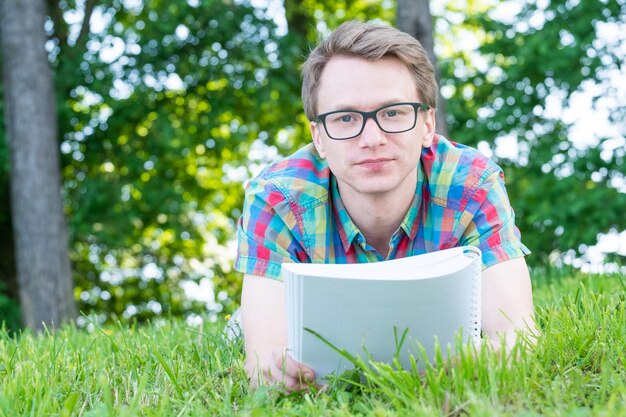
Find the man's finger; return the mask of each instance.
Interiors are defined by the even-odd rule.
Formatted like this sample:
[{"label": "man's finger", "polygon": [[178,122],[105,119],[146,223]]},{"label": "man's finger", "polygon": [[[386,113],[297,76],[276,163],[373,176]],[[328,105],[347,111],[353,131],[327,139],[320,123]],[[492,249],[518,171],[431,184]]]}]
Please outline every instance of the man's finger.
[{"label": "man's finger", "polygon": [[310,368],[301,363],[300,363],[295,360],[284,350],[274,352],[274,358],[276,366],[284,371],[285,375],[303,382],[311,382],[314,378],[314,371]]}]

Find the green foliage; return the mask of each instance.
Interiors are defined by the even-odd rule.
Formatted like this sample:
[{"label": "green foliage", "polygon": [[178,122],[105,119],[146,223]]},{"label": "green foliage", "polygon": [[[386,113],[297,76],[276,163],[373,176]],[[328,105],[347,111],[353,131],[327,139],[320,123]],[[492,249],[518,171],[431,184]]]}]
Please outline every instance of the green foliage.
[{"label": "green foliage", "polygon": [[34,415],[91,416],[228,416],[234,415],[273,416],[314,415],[337,416],[570,416],[626,416],[626,378],[624,346],[626,342],[625,276],[564,275],[552,270],[550,275],[536,277],[535,299],[541,332],[534,347],[515,346],[509,355],[497,354],[484,347],[479,352],[464,347],[454,361],[444,365],[442,357],[422,373],[398,369],[393,365],[377,363],[363,366],[363,377],[345,381],[336,381],[323,390],[314,387],[307,393],[284,394],[275,388],[250,389],[246,380],[241,341],[227,342],[221,337],[222,322],[195,327],[176,320],[159,321],[144,325],[93,326],[92,332],[69,327],[37,336],[26,331],[13,338],[0,331],[0,416]]},{"label": "green foliage", "polygon": [[[0,239],[12,239],[12,234],[3,231],[12,230],[10,211],[9,167],[9,159],[8,144],[5,137],[5,131],[3,127],[4,118],[3,117],[4,105],[2,100],[0,100],[0,231],[4,232]],[[5,259],[8,257],[13,257],[13,253],[0,253],[0,326],[4,326],[7,331],[11,332],[17,330],[21,327],[21,315],[17,301],[11,298],[7,289],[7,285],[8,277],[1,275],[12,272],[4,270],[9,265],[13,265],[12,259]],[[3,97],[3,85],[0,80],[0,97]],[[11,247],[14,245],[0,245],[0,247]]]},{"label": "green foliage", "polygon": [[5,331],[11,333],[21,328],[21,313],[18,305],[16,301],[9,297],[5,290],[6,290],[4,283],[0,282],[0,327],[4,327]]},{"label": "green foliage", "polygon": [[[276,35],[275,24],[250,6],[223,1],[172,4],[154,1],[135,6],[116,1],[107,7],[97,6],[94,12],[106,16],[106,26],[71,44],[62,21],[56,20],[53,36],[60,46],[52,51],[59,94],[59,104],[66,200],[72,234],[74,271],[82,311],[109,312],[111,316],[147,318],[161,311],[178,314],[205,309],[203,304],[186,301],[179,284],[183,280],[213,279],[226,302],[239,292],[240,280],[228,264],[232,257],[225,246],[234,236],[234,225],[243,201],[242,181],[250,176],[251,153],[255,140],[285,151],[292,145],[277,140],[279,131],[292,124],[298,112],[297,88],[299,75],[282,61],[290,59],[287,40]],[[213,304],[214,313],[230,306],[217,298]],[[64,14],[72,11],[72,3],[58,3]],[[116,43],[124,47],[122,52],[109,48]],[[147,277],[146,267],[154,272]]]},{"label": "green foliage", "polygon": [[[570,138],[569,126],[546,115],[547,99],[550,94],[561,97],[564,108],[574,93],[590,83],[601,85],[607,70],[620,67],[624,57],[617,44],[598,42],[597,30],[603,22],[626,22],[626,3],[622,0],[576,2],[553,0],[549,2],[528,2],[513,23],[504,23],[492,20],[485,11],[467,15],[465,21],[454,29],[470,31],[483,40],[478,52],[485,62],[482,66],[472,62],[473,55],[467,51],[442,60],[443,83],[453,95],[446,101],[453,140],[475,146],[484,141],[494,150],[500,137],[511,136],[517,140],[521,157],[514,159],[500,158],[498,162],[504,168],[507,178],[507,187],[525,243],[533,250],[535,263],[547,263],[551,254],[559,255],[573,249],[579,255],[584,253],[586,246],[595,244],[598,234],[613,229],[620,231],[626,229],[626,218],[622,215],[626,203],[626,193],[618,191],[612,184],[613,179],[624,178],[624,148],[609,151],[611,138],[601,137],[597,145],[585,148],[575,147]],[[611,88],[601,88],[594,102],[601,96],[619,98]],[[615,124],[626,115],[623,106],[614,110],[612,120]],[[532,15],[545,15],[545,21],[540,25],[530,25]]]}]

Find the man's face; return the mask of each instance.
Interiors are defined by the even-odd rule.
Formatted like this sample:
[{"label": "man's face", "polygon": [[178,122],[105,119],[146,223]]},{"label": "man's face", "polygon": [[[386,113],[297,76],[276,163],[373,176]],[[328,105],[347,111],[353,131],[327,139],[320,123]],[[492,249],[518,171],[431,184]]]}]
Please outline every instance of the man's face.
[{"label": "man's face", "polygon": [[[372,118],[367,120],[361,134],[351,139],[335,140],[330,138],[321,122],[310,122],[310,128],[314,143],[320,155],[326,159],[332,172],[337,178],[342,198],[353,196],[395,196],[399,193],[414,192],[417,175],[417,168],[422,147],[431,145],[435,127],[433,108],[426,111],[419,110],[415,127],[404,133],[384,133]],[[415,83],[407,67],[396,58],[388,58],[373,62],[354,57],[336,56],[329,61],[321,75],[317,109],[318,114],[341,110],[373,111],[389,104],[407,102],[419,102]]]}]

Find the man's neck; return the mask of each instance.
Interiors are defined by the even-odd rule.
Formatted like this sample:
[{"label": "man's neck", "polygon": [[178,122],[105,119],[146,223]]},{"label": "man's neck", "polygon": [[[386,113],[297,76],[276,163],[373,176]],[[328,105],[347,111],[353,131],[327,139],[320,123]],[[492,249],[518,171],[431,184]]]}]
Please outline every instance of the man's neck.
[{"label": "man's neck", "polygon": [[381,194],[366,194],[358,193],[341,183],[338,184],[340,194],[344,206],[352,220],[364,236],[367,242],[377,250],[382,256],[387,257],[389,250],[389,243],[393,235],[400,226],[408,211],[414,198],[417,181],[417,174],[413,179],[409,179],[398,188],[387,193]]}]

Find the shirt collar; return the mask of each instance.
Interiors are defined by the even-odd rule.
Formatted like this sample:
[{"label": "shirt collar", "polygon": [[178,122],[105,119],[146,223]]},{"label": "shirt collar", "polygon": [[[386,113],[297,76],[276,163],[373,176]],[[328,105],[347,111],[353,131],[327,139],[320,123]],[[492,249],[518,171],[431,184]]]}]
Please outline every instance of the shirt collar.
[{"label": "shirt collar", "polygon": [[422,165],[420,160],[417,171],[417,176],[418,176],[415,193],[412,203],[402,222],[400,227],[406,234],[410,240],[414,240],[420,225],[420,218],[419,216],[424,194],[427,190],[425,180],[425,176]]},{"label": "shirt collar", "polygon": [[339,193],[337,180],[335,176],[331,174],[331,196],[333,204],[333,209],[338,231],[341,239],[344,250],[348,252],[353,241],[357,236],[361,234],[357,226],[353,222],[349,216],[342,201]]}]

